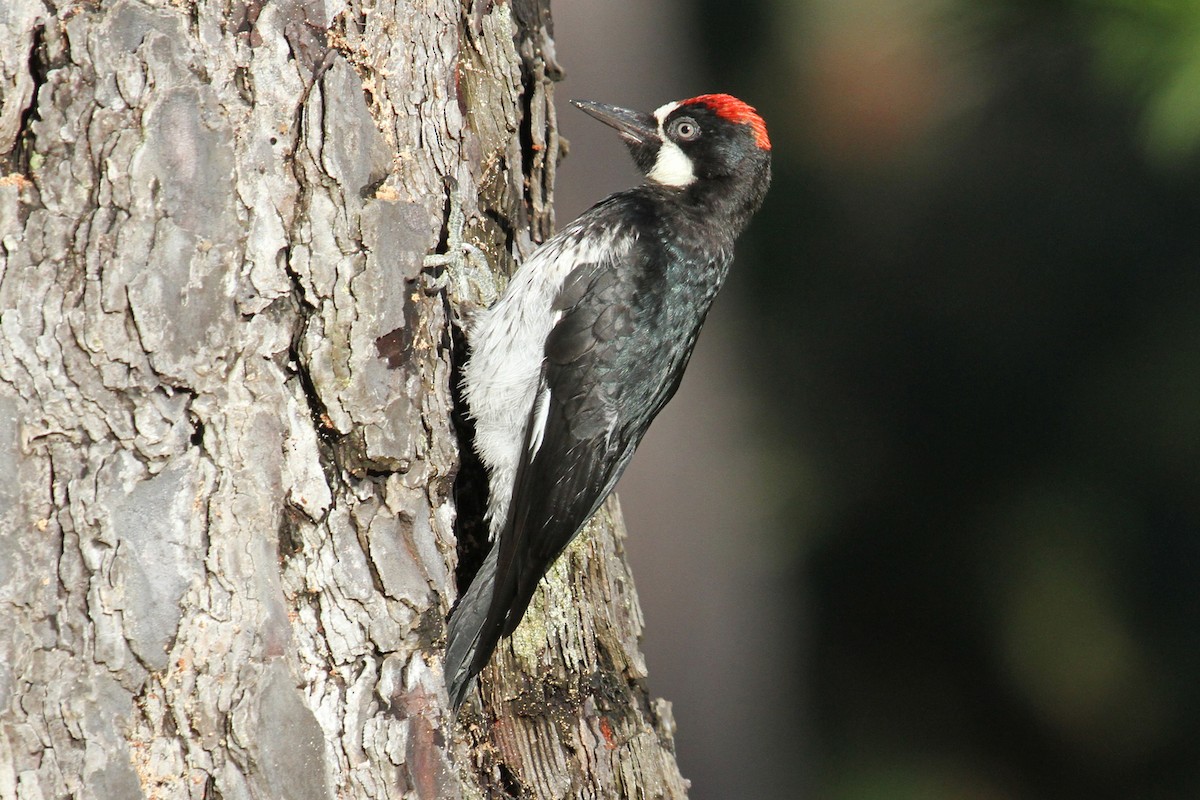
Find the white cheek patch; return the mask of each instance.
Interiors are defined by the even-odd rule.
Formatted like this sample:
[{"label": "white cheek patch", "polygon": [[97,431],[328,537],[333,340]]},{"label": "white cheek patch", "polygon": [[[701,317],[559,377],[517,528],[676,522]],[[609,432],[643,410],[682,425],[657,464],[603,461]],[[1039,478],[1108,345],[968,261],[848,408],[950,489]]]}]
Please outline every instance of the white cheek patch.
[{"label": "white cheek patch", "polygon": [[685,187],[695,182],[696,177],[691,160],[678,145],[666,136],[664,128],[664,121],[678,106],[679,102],[671,102],[660,107],[653,113],[658,123],[658,133],[662,144],[658,152],[655,164],[646,176],[651,180],[662,185],[674,187]]},{"label": "white cheek patch", "polygon": [[677,144],[664,137],[663,142],[659,149],[654,166],[646,176],[651,180],[670,187],[685,187],[695,182],[696,177],[691,160],[680,148]]}]

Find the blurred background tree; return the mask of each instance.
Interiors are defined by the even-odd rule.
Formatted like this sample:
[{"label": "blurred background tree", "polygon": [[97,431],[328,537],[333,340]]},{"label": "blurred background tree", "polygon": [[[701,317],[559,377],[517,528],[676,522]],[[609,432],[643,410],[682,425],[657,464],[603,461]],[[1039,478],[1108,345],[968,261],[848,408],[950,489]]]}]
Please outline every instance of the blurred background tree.
[{"label": "blurred background tree", "polygon": [[[731,91],[758,106],[771,128],[777,176],[684,387],[622,485],[636,576],[648,612],[647,647],[655,690],[676,701],[681,767],[694,781],[693,800],[734,797],[935,800],[954,798],[1200,798],[1200,127],[1200,1],[761,0],[655,4],[652,12],[612,3],[632,16],[601,20],[579,0],[560,0],[554,6],[570,94],[643,107],[705,91]],[[560,220],[627,181],[619,145],[563,114],[576,156],[564,163]],[[748,685],[729,679],[741,668],[760,678]]]}]

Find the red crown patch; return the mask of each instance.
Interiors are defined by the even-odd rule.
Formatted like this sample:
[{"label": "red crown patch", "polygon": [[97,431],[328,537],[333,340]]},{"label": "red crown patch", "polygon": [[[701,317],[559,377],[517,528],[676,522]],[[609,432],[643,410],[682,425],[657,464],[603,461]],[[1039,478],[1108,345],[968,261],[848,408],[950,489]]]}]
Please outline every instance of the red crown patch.
[{"label": "red crown patch", "polygon": [[705,94],[682,101],[681,105],[685,105],[695,103],[704,105],[714,111],[718,116],[735,123],[751,125],[757,145],[764,150],[771,150],[771,145],[768,137],[765,123],[754,108],[737,98],[727,94]]}]

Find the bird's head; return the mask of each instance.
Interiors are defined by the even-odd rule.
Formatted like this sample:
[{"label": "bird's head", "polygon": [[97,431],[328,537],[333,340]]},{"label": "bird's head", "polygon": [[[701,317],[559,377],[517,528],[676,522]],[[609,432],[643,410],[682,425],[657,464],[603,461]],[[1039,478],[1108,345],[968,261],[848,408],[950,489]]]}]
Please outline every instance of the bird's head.
[{"label": "bird's head", "polygon": [[753,181],[768,181],[771,146],[764,122],[755,109],[739,99],[727,94],[707,94],[663,105],[650,115],[592,101],[571,101],[580,109],[616,129],[628,147],[637,166],[651,183],[680,189],[737,178]]}]

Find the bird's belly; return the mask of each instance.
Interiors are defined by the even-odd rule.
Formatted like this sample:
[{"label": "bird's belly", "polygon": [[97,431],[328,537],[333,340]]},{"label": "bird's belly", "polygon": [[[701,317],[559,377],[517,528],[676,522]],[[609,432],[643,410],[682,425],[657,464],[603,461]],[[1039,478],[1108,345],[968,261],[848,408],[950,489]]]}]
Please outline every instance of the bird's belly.
[{"label": "bird's belly", "polygon": [[475,427],[475,445],[477,453],[488,471],[490,493],[488,515],[494,526],[503,522],[530,413],[533,407],[544,357],[545,340],[554,322],[547,299],[545,313],[507,318],[499,308],[489,310],[473,333],[470,360],[465,368],[466,399]]}]

